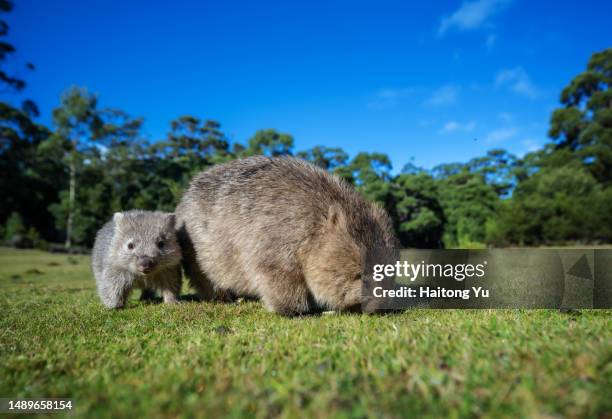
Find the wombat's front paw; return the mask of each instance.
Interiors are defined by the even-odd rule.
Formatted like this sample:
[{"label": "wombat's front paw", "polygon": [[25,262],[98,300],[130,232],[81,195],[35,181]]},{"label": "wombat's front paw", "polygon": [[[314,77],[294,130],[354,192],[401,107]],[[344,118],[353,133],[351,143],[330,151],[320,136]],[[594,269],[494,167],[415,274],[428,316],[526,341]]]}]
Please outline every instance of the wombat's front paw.
[{"label": "wombat's front paw", "polygon": [[163,299],[164,303],[169,304],[177,304],[179,303],[178,296],[175,294],[169,291],[163,291]]}]

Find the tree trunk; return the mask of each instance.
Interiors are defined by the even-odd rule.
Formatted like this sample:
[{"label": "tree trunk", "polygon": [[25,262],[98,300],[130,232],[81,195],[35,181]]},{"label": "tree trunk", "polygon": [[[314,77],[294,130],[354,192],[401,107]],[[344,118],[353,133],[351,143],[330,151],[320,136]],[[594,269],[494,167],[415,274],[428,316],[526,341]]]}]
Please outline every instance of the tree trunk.
[{"label": "tree trunk", "polygon": [[65,246],[68,250],[71,246],[71,240],[73,225],[75,202],[76,176],[76,159],[73,154],[69,166],[70,175],[69,186],[69,196],[68,215],[66,233],[66,239]]}]

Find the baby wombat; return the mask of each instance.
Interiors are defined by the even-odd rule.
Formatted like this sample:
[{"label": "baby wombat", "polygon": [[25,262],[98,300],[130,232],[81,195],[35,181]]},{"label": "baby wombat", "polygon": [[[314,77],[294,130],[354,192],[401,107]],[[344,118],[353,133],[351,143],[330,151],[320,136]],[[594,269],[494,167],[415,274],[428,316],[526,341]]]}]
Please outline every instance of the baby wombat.
[{"label": "baby wombat", "polygon": [[153,289],[160,289],[165,303],[177,303],[181,285],[181,273],[180,269],[181,253],[175,233],[175,214],[135,210],[114,213],[113,219],[105,224],[97,233],[92,253],[92,266],[99,296],[103,304],[109,308],[120,308],[125,305],[130,292],[135,287],[142,288],[143,294]]},{"label": "baby wombat", "polygon": [[261,298],[266,308],[286,316],[328,309],[337,310],[358,308],[361,301],[361,280],[366,252],[371,249],[394,247],[396,243],[388,215],[376,205],[367,202],[346,183],[305,161],[292,158],[269,158],[257,156],[218,165],[197,175],[192,181],[176,210],[178,232],[183,252],[185,273],[202,298],[212,298],[217,292]]}]

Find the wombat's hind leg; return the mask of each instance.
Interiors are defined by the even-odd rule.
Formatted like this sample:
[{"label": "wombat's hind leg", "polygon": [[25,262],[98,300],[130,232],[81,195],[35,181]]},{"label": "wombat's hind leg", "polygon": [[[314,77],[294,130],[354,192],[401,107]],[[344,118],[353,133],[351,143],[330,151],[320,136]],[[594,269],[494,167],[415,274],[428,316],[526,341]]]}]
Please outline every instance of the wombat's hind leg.
[{"label": "wombat's hind leg", "polygon": [[215,291],[213,285],[201,271],[192,252],[184,257],[183,265],[183,269],[191,287],[195,290],[199,299],[203,301],[209,301],[214,299],[215,295]]},{"label": "wombat's hind leg", "polygon": [[216,294],[213,286],[206,277],[206,276],[201,273],[196,265],[193,269],[189,269],[184,265],[186,275],[189,279],[189,283],[191,287],[195,290],[198,297],[201,301],[210,301],[214,299]]},{"label": "wombat's hind leg", "polygon": [[237,300],[237,296],[230,290],[223,289],[217,288],[215,291],[215,300],[220,302],[229,303],[235,302]]},{"label": "wombat's hind leg", "polygon": [[182,250],[183,262],[182,264],[185,275],[189,280],[189,284],[196,292],[198,299],[204,301],[209,301],[214,299],[215,295],[215,291],[213,285],[201,271],[196,259],[196,254],[193,243],[187,233],[185,225],[182,225],[177,231],[177,236]]},{"label": "wombat's hind leg", "polygon": [[[261,294],[261,298],[265,308],[270,311],[285,316],[293,316],[303,314],[309,314],[314,308],[312,304],[313,302],[308,289],[300,274],[284,273],[279,273],[270,274],[257,274],[256,283],[258,283]],[[284,278],[280,278],[281,274]]]}]

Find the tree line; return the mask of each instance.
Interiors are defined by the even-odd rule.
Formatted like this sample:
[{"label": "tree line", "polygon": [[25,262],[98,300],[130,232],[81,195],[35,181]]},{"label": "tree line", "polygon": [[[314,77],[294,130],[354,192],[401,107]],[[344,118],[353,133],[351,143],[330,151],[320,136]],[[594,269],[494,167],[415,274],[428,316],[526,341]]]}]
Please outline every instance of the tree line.
[{"label": "tree line", "polygon": [[[398,175],[393,175],[390,157],[381,153],[359,153],[352,158],[340,148],[320,145],[307,150],[295,150],[293,136],[273,129],[259,130],[245,143],[230,141],[219,122],[187,115],[171,121],[166,137],[155,141],[147,141],[142,132],[143,120],[118,109],[99,107],[98,96],[81,87],[71,87],[65,91],[53,112],[52,127],[37,123],[38,110],[34,102],[26,99],[19,105],[0,102],[0,192],[4,200],[0,210],[0,238],[13,245],[48,247],[50,242],[63,243],[66,247],[91,246],[97,230],[114,212],[132,208],[172,211],[193,174],[213,165],[252,155],[280,156],[291,155],[305,159],[353,184],[367,199],[381,204],[390,214],[402,245],[421,248],[606,243],[612,240],[612,48],[593,54],[584,72],[576,76],[560,94],[560,107],[551,114],[549,135],[551,140],[541,149],[519,157],[501,149],[490,150],[487,154],[463,163],[442,164],[429,170],[407,163]],[[5,71],[6,63],[14,48],[6,42],[0,42],[0,83],[3,89],[22,94],[27,83]],[[0,11],[10,11],[12,3],[0,0]],[[8,33],[8,24],[0,20],[0,37]]]}]

